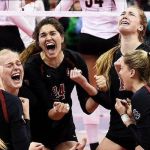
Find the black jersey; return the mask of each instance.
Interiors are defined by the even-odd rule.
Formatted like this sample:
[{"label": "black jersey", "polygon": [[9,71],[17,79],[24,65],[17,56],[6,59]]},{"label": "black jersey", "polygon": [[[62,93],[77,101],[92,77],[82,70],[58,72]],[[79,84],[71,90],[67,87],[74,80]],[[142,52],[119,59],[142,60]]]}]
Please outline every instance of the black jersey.
[{"label": "black jersey", "polygon": [[10,49],[19,53],[23,51],[25,48],[24,44],[20,36],[20,33],[18,27],[14,25],[7,25],[3,26],[3,25],[1,26],[0,24],[0,50],[6,48]]},{"label": "black jersey", "polygon": [[[111,82],[111,84],[109,92],[105,94],[106,93],[100,92],[99,95],[99,103],[103,105],[106,108],[111,110],[110,113],[110,124],[108,132],[106,136],[107,137],[112,139],[109,139],[115,142],[128,149],[131,149],[125,146],[129,146],[129,141],[133,141],[133,138],[129,131],[123,123],[120,116],[116,110],[115,108],[116,98],[124,99],[129,98],[131,98],[132,94],[131,92],[123,91],[119,91],[120,85],[120,81],[118,77],[118,75],[116,71],[114,66],[114,62],[118,60],[121,56],[122,55],[120,51],[120,49],[118,49],[114,55],[114,56],[111,68],[109,74]],[[146,51],[150,51],[150,47],[144,44],[141,44],[140,46],[135,49],[142,49]],[[120,142],[121,140],[121,138],[125,140],[127,141],[125,142]],[[97,99],[96,101],[98,101]]]},{"label": "black jersey", "polygon": [[[123,91],[119,91],[120,85],[120,81],[118,77],[117,73],[114,66],[114,62],[118,60],[121,56],[121,54],[120,50],[118,50],[115,55],[114,58],[110,72],[111,84],[110,90],[111,104],[112,108],[111,109],[110,128],[110,130],[118,131],[119,133],[122,132],[124,133],[119,135],[122,136],[128,136],[128,132],[126,132],[126,128],[123,124],[121,120],[120,116],[116,110],[114,106],[115,106],[116,100],[116,98],[124,99],[129,98],[131,98],[132,94],[131,92]],[[142,44],[140,46],[135,49],[142,49],[146,51],[150,51],[150,47],[146,46],[148,45]]]},{"label": "black jersey", "polygon": [[[88,74],[87,67],[85,63],[79,54],[73,51],[69,50],[64,50],[64,58],[62,62],[57,68],[53,68],[46,65],[43,61],[40,56],[40,54],[36,54],[30,57],[30,58],[25,65],[25,79],[27,79],[29,83],[29,86],[37,98],[37,102],[35,108],[34,106],[34,110],[35,111],[31,110],[31,129],[32,135],[36,140],[44,143],[45,144],[47,137],[49,142],[50,141],[59,141],[60,137],[61,136],[65,138],[65,136],[63,132],[66,130],[72,129],[74,131],[75,129],[72,116],[72,110],[70,109],[69,113],[66,114],[61,120],[57,121],[52,120],[47,117],[47,111],[52,108],[53,108],[53,105],[54,101],[62,102],[64,103],[68,103],[71,108],[72,104],[71,93],[75,85],[77,90],[78,97],[81,107],[84,112],[88,114],[88,113],[85,107],[85,104],[89,96],[88,95],[82,88],[69,78],[68,72],[69,70],[74,68],[75,67],[82,70],[82,74],[87,78],[88,78]],[[41,133],[38,132],[40,131],[36,131],[35,127],[40,128]],[[38,125],[34,122],[37,122],[38,120]],[[45,141],[43,141],[43,138],[45,138]],[[48,122],[46,123],[44,125],[44,122]]]},{"label": "black jersey", "polygon": [[18,97],[15,96],[10,94],[5,91],[2,91],[2,93],[4,96],[5,101],[6,103],[6,107],[8,114],[8,122],[5,121],[4,115],[2,109],[2,107],[0,107],[0,138],[7,144],[8,148],[8,150],[28,150],[30,142],[29,126],[23,118],[23,111],[21,102]]},{"label": "black jersey", "polygon": [[136,123],[137,131],[136,129],[138,140],[143,148],[145,149],[143,150],[150,150],[150,91],[145,87],[147,86],[144,86],[136,92],[133,96],[131,100],[133,116],[134,116]]}]

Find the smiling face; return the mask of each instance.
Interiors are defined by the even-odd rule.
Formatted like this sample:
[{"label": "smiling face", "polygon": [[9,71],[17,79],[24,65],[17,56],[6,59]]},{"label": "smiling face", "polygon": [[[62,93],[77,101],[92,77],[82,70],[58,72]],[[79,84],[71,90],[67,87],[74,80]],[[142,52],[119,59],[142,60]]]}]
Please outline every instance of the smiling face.
[{"label": "smiling face", "polygon": [[19,59],[19,55],[17,53],[9,51],[8,50],[6,54],[6,52],[2,55],[0,57],[0,65],[2,65],[3,66],[2,79],[5,90],[13,94],[15,90],[19,90],[19,89],[22,85],[23,78],[24,74],[23,67],[20,60]]},{"label": "smiling face", "polygon": [[127,11],[122,12],[121,16],[119,17],[118,26],[120,33],[125,34],[137,34],[138,37],[139,33],[139,32],[143,31],[144,27],[142,23],[141,25],[142,20],[141,22],[140,10],[134,7],[130,7],[125,10]]},{"label": "smiling face", "polygon": [[53,25],[49,24],[42,26],[39,33],[39,45],[42,49],[44,53],[48,60],[49,59],[56,58],[58,55],[59,57],[59,55],[62,50],[62,43],[64,42],[64,38],[56,29]]}]

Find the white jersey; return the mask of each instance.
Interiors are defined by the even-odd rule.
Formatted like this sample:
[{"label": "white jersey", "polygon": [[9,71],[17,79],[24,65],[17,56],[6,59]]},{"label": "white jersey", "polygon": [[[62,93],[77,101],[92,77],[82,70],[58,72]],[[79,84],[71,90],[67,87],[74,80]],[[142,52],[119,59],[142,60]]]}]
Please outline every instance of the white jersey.
[{"label": "white jersey", "polygon": [[[86,33],[91,35],[105,39],[106,39],[110,38],[114,36],[118,33],[117,24],[117,15],[116,17],[112,16],[102,16],[102,15],[98,17],[82,17],[82,27],[81,31],[82,33]],[[80,4],[82,9],[82,11],[94,11],[95,13],[98,12],[116,12],[121,13],[127,7],[127,3],[126,0],[87,0],[80,0]],[[59,4],[56,6],[55,11],[65,11],[70,9],[73,4],[75,0],[61,0]]]},{"label": "white jersey", "polygon": [[[10,5],[9,0],[0,0],[0,11],[8,11],[12,9],[8,6]],[[10,19],[9,17],[5,16],[0,16],[0,26],[1,26],[5,25],[3,26],[8,25],[15,25]],[[19,1],[15,2],[19,5],[18,6],[15,10],[18,8],[19,8],[20,4],[20,2]]]},{"label": "white jersey", "polygon": [[[32,26],[31,28],[29,23],[24,17],[20,16],[8,16],[10,17],[4,16],[0,16],[0,26],[12,25],[16,25],[17,26],[25,32],[30,36],[32,36],[33,29]],[[21,0],[0,0],[0,11],[20,11]]]},{"label": "white jersey", "polygon": [[[32,13],[33,12],[40,11],[44,11],[45,9],[44,10],[44,5],[42,0],[37,0],[32,2],[31,2],[27,4],[24,4],[21,8],[22,11],[27,11]],[[26,18],[28,22],[29,22],[31,27],[34,29],[36,25],[36,23],[40,22],[44,17],[37,17],[31,16],[27,16]],[[25,33],[21,30],[19,30],[21,35],[21,37],[25,45],[25,47],[29,46],[33,40],[32,38],[31,38]]]}]

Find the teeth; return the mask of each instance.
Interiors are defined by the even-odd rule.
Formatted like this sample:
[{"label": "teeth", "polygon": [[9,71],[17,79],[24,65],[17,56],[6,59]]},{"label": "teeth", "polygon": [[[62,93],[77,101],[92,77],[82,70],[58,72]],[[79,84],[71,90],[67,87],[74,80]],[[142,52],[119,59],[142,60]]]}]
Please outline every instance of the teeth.
[{"label": "teeth", "polygon": [[130,24],[126,21],[121,21],[121,24]]},{"label": "teeth", "polygon": [[11,78],[14,80],[20,80],[21,75],[19,74],[21,73],[16,73],[12,74]]},{"label": "teeth", "polygon": [[11,76],[14,76],[21,75],[18,73],[16,73]]},{"label": "teeth", "polygon": [[51,45],[55,45],[54,44],[53,42],[48,42],[50,43],[46,43],[47,46]]}]

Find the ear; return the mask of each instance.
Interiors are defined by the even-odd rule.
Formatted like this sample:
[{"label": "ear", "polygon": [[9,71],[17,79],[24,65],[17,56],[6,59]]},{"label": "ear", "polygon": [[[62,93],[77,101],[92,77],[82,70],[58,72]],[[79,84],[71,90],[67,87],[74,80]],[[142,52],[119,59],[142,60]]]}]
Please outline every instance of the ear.
[{"label": "ear", "polygon": [[64,43],[64,36],[61,36],[62,40],[61,43]]},{"label": "ear", "polygon": [[143,29],[143,25],[140,25],[138,29],[140,31],[144,30]]},{"label": "ear", "polygon": [[134,77],[136,72],[135,73],[135,69],[131,69],[130,72],[130,78]]}]

